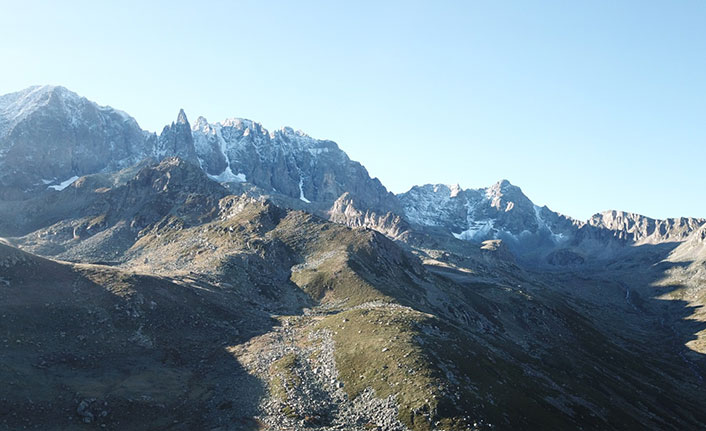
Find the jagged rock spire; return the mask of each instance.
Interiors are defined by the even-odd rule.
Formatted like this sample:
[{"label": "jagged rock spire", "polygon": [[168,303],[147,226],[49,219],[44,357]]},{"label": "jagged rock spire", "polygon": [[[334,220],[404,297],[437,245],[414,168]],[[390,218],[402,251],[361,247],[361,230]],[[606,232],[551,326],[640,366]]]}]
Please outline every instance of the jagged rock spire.
[{"label": "jagged rock spire", "polygon": [[187,117],[183,108],[179,111],[177,118],[176,124],[184,124],[189,125],[189,123]]}]

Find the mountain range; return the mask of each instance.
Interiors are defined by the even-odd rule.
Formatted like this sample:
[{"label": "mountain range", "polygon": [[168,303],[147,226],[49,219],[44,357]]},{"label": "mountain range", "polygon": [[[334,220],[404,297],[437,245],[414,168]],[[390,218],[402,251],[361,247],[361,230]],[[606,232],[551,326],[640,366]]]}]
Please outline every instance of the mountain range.
[{"label": "mountain range", "polygon": [[158,134],[146,132],[127,113],[89,101],[60,86],[36,86],[0,97],[0,340],[6,353],[0,372],[0,427],[51,429],[372,429],[386,430],[537,429],[701,429],[706,427],[706,399],[702,381],[706,371],[706,219],[686,218],[659,220],[624,211],[606,211],[581,222],[535,204],[518,187],[504,180],[483,189],[464,189],[457,185],[426,184],[396,196],[335,144],[287,127],[271,132],[258,123],[234,117],[214,124],[199,116],[192,126],[183,110]]}]

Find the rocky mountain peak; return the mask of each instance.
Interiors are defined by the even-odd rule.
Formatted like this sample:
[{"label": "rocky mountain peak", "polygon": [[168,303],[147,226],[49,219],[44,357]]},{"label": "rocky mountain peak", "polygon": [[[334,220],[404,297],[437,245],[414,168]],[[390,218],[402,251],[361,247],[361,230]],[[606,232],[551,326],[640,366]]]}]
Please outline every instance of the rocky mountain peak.
[{"label": "rocky mountain peak", "polygon": [[495,208],[499,211],[508,212],[513,211],[530,213],[534,211],[534,205],[528,197],[522,192],[521,188],[513,185],[507,180],[504,179],[485,189],[485,197],[491,202],[491,206]]},{"label": "rocky mountain peak", "polygon": [[623,244],[649,242],[681,241],[706,222],[701,219],[678,219],[656,220],[623,211],[611,211],[598,214],[583,224],[536,205],[516,186],[504,179],[486,188],[464,189],[459,185],[429,184],[415,187],[397,196],[392,194],[359,163],[351,160],[333,141],[316,139],[288,126],[270,132],[260,123],[241,118],[229,118],[220,123],[211,123],[199,116],[192,128],[184,110],[180,108],[175,121],[165,127],[160,135],[150,134],[140,129],[135,120],[123,112],[96,104],[63,87],[55,86],[36,86],[0,97],[0,198],[22,200],[36,192],[51,189],[61,190],[77,178],[88,174],[114,172],[148,158],[159,160],[176,156],[204,171],[212,181],[230,183],[231,191],[245,191],[272,196],[291,207],[304,209],[351,226],[363,226],[398,232],[407,228],[391,229],[390,221],[395,217],[406,220],[418,229],[432,229],[457,238],[474,241],[501,239],[512,249],[550,248],[588,241],[599,245],[618,238]]},{"label": "rocky mountain peak", "polygon": [[156,153],[159,158],[173,156],[180,157],[193,162],[197,162],[197,157],[191,128],[186,115],[182,108],[177,115],[177,120],[164,128],[157,140],[156,149]]},{"label": "rocky mountain peak", "polygon": [[183,108],[179,111],[175,122],[165,126],[159,135],[144,132],[128,114],[106,107],[102,107],[61,87],[44,86],[31,88],[0,97],[0,166],[10,166],[0,171],[3,198],[24,199],[32,192],[61,184],[74,177],[100,172],[112,172],[134,164],[146,158],[162,159],[175,156],[199,165],[213,181],[232,183],[247,182],[269,193],[275,193],[309,204],[329,206],[345,191],[355,197],[361,206],[377,211],[399,211],[396,198],[376,179],[371,178],[360,163],[353,161],[332,141],[316,139],[286,126],[271,133],[259,123],[241,118],[231,118],[213,125],[201,116],[192,127]]},{"label": "rocky mountain peak", "polygon": [[511,188],[516,187],[511,184],[509,180],[505,179],[501,179],[491,186],[490,185],[489,189],[494,190],[496,190],[500,192],[503,192]]},{"label": "rocky mountain peak", "polygon": [[398,195],[406,217],[410,222],[424,229],[441,230],[459,239],[479,242],[491,239],[501,239],[516,251],[545,244],[552,245],[562,241],[567,230],[571,228],[571,221],[545,208],[536,207],[519,187],[513,185],[506,179],[486,188],[476,189],[463,189],[458,186],[448,186],[443,184],[416,186],[405,193]]},{"label": "rocky mountain peak", "polygon": [[331,141],[315,139],[302,132],[287,127],[271,132],[258,123],[246,119],[232,118],[220,123],[212,123],[199,119],[192,130],[196,149],[201,166],[213,180],[225,182],[247,182],[267,191],[277,193],[292,199],[298,199],[306,204],[319,203],[330,205],[346,191],[356,198],[360,205],[378,211],[396,209],[396,198],[376,179],[371,179],[362,164],[353,161]]},{"label": "rocky mountain peak", "polygon": [[11,132],[16,126],[39,111],[47,111],[54,115],[58,115],[64,119],[75,122],[81,114],[82,105],[93,105],[98,108],[100,107],[61,86],[44,85],[42,86],[33,86],[17,92],[0,96],[0,137]]},{"label": "rocky mountain peak", "polygon": [[683,217],[679,218],[670,218],[662,220],[655,219],[631,212],[611,210],[595,214],[588,220],[587,224],[594,227],[615,232],[618,237],[638,243],[654,243],[674,241],[682,241],[706,223],[706,219],[690,218]]},{"label": "rocky mountain peak", "polygon": [[38,87],[38,92],[46,94],[50,98],[69,100],[71,99],[75,100],[86,99],[81,97],[77,94],[73,92],[62,86],[52,85],[44,85]]},{"label": "rocky mountain peak", "polygon": [[196,121],[193,125],[192,128],[192,132],[194,131],[203,129],[210,126],[209,125],[208,120],[204,117],[203,116],[199,116]]},{"label": "rocky mountain peak", "polygon": [[410,230],[409,224],[399,215],[390,211],[384,211],[378,212],[357,204],[355,199],[350,193],[345,192],[335,201],[327,213],[328,219],[333,222],[346,225],[350,227],[362,227],[369,228],[382,233],[392,238],[398,238],[404,233]]},{"label": "rocky mountain peak", "polygon": [[105,106],[100,106],[62,87],[52,86],[37,86],[0,97],[0,199],[20,199],[74,177],[106,170],[116,170],[133,164],[149,155],[144,146],[145,134],[133,118],[121,111]]},{"label": "rocky mountain peak", "polygon": [[184,124],[190,127],[189,124],[188,120],[183,108],[181,108],[178,114],[176,123],[179,124]]}]

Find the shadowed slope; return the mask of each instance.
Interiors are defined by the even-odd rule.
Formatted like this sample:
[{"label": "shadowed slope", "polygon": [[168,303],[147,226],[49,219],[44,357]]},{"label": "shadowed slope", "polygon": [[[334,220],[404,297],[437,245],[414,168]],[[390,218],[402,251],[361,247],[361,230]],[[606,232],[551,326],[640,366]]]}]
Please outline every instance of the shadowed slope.
[{"label": "shadowed slope", "polygon": [[75,265],[46,260],[0,244],[0,263],[2,278],[0,285],[0,332],[4,346],[0,377],[4,384],[0,390],[0,424],[12,430],[32,425],[47,429],[83,429],[79,424],[88,423],[104,425],[109,429],[191,429],[240,424],[237,429],[258,429],[252,421],[261,385],[245,373],[226,349],[266,330],[270,325],[268,316],[243,306],[226,291],[192,280],[178,280],[153,277],[95,265]]}]

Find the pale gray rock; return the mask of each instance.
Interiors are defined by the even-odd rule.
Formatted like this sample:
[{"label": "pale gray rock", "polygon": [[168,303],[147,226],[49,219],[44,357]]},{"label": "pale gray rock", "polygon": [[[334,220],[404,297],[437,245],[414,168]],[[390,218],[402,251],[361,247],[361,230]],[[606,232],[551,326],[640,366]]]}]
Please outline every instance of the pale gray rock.
[{"label": "pale gray rock", "polygon": [[706,219],[681,217],[662,220],[654,219],[638,214],[613,210],[596,214],[589,219],[587,225],[615,232],[618,237],[638,243],[646,243],[679,242],[685,240],[693,232],[697,230],[706,223]]},{"label": "pale gray rock", "polygon": [[62,87],[53,86],[29,87],[19,92],[0,96],[0,199],[19,199],[39,190],[46,190],[49,185],[61,183],[75,176],[80,176],[105,170],[115,170],[131,165],[148,156],[150,151],[144,147],[146,135],[134,119],[125,113],[106,106],[100,106]]},{"label": "pale gray rock", "polygon": [[511,184],[505,179],[491,186],[481,189],[462,189],[459,185],[448,186],[444,184],[417,186],[405,193],[398,195],[406,217],[412,224],[422,228],[430,228],[445,231],[459,239],[480,242],[491,239],[502,239],[517,252],[540,247],[551,247],[568,241],[575,230],[575,221],[545,208],[535,205],[524,194],[520,188]]},{"label": "pale gray rock", "polygon": [[350,193],[363,208],[380,212],[399,211],[396,198],[375,178],[370,178],[366,169],[359,163],[351,160],[333,141],[316,139],[287,127],[271,132],[258,123],[244,119],[235,118],[212,124],[201,116],[193,127],[194,140],[201,166],[211,178],[225,182],[249,182],[265,190],[272,191],[308,203],[316,202],[331,205],[344,193]]},{"label": "pale gray rock", "polygon": [[165,127],[156,141],[155,155],[160,159],[166,157],[178,157],[191,162],[195,163],[197,159],[191,128],[185,113],[182,108],[179,113],[176,121]]},{"label": "pale gray rock", "polygon": [[411,229],[408,223],[400,216],[392,212],[380,213],[365,208],[359,209],[356,203],[349,193],[346,192],[339,197],[330,208],[327,214],[330,221],[346,225],[350,227],[359,228],[359,227],[368,228],[378,231],[393,239],[399,238]]}]

